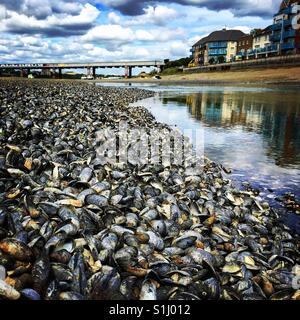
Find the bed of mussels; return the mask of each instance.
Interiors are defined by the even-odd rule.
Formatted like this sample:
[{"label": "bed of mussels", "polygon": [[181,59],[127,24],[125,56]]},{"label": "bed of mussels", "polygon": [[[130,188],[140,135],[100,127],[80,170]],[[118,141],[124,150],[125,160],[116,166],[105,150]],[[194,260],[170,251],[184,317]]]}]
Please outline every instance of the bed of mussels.
[{"label": "bed of mussels", "polygon": [[224,173],[222,166],[205,159],[202,174],[191,176],[180,166],[147,165],[140,167],[128,164],[102,165],[96,155],[94,142],[96,132],[102,128],[116,128],[121,120],[127,120],[132,127],[167,127],[157,122],[145,108],[128,107],[130,103],[152,95],[149,91],[133,89],[103,88],[80,82],[11,80],[0,80],[0,300],[80,300],[89,299],[108,300],[112,299],[149,300],[198,300],[221,299],[229,300],[284,299],[300,299],[299,281],[300,271],[299,242],[284,225],[279,223],[279,214],[265,202],[259,201],[251,191],[236,190]]}]

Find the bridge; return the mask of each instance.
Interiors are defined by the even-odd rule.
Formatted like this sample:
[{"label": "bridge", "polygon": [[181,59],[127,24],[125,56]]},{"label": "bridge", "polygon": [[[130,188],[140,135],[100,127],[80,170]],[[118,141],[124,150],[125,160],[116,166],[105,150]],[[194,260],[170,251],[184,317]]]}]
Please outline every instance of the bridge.
[{"label": "bridge", "polygon": [[97,68],[125,68],[125,77],[131,78],[133,68],[153,67],[157,68],[158,73],[162,71],[165,65],[164,61],[154,60],[156,61],[132,61],[110,62],[81,63],[24,63],[0,64],[0,69],[7,70],[20,70],[22,77],[25,73],[29,74],[32,69],[51,70],[58,70],[59,77],[62,78],[62,69],[86,69],[87,76],[96,77],[96,72]]}]

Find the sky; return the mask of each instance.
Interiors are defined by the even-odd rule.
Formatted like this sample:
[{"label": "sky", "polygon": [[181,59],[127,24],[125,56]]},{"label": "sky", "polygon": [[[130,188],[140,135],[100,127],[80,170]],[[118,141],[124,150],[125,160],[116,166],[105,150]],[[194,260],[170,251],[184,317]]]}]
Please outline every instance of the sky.
[{"label": "sky", "polygon": [[239,29],[247,33],[254,28],[265,27],[271,23],[273,15],[277,12],[281,1],[277,0],[178,0],[171,1],[122,0],[0,0],[0,63],[25,62],[83,62],[136,60],[173,59],[189,56],[191,45],[211,32],[226,27],[230,29]]}]

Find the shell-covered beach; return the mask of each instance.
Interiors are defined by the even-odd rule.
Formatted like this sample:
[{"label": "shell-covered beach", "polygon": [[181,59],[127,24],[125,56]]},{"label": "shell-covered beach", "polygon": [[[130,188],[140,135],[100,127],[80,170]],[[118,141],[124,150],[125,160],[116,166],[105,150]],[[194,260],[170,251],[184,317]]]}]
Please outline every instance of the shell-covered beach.
[{"label": "shell-covered beach", "polygon": [[151,96],[153,92],[137,89],[98,87],[87,83],[66,81],[52,81],[0,80],[0,300],[182,300],[264,300],[299,299],[300,295],[298,280],[300,275],[299,239],[279,221],[280,215],[276,209],[256,197],[255,192],[238,190],[230,181],[223,165],[204,158],[201,173],[187,174],[185,166],[172,164],[138,165],[127,163],[103,164],[97,156],[95,140],[99,130],[117,130],[121,121],[126,121],[130,128],[158,129],[171,130],[167,125],[158,122],[148,110],[142,107],[130,107],[129,104]]}]

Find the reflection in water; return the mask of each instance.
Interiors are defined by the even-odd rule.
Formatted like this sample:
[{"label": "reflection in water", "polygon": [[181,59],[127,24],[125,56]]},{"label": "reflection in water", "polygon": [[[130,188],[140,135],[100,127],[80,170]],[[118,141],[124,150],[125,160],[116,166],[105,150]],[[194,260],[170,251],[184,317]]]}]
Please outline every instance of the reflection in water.
[{"label": "reflection in water", "polygon": [[166,123],[172,126],[176,126],[184,132],[185,129],[203,129],[205,154],[211,159],[233,169],[232,179],[238,183],[247,181],[262,190],[262,195],[268,198],[272,202],[277,195],[287,192],[294,192],[300,199],[300,90],[277,88],[258,88],[218,87],[212,86],[210,87],[184,88],[168,87],[158,90],[157,96],[137,103],[138,105],[142,104],[152,112],[158,121]]},{"label": "reflection in water", "polygon": [[[215,161],[233,169],[233,173],[230,177],[238,186],[243,182],[250,182],[252,186],[259,188],[261,192],[260,196],[267,199],[272,205],[279,206],[276,197],[287,192],[292,192],[300,199],[300,89],[279,87],[267,88],[231,87],[208,86],[191,88],[187,87],[166,87],[158,89],[158,93],[155,97],[137,103],[137,105],[143,105],[151,111],[158,121],[166,123],[171,126],[175,126],[182,130],[189,129],[196,130],[201,128],[204,136],[204,150],[207,157]],[[292,227],[300,234],[300,222],[294,215],[287,215],[287,224]]]},{"label": "reflection in water", "polygon": [[203,93],[194,93],[186,95],[186,103],[189,107],[190,114],[196,119],[201,121],[207,126],[228,128],[236,126],[242,126],[244,130],[254,131],[263,135],[264,140],[268,145],[266,152],[267,156],[273,157],[277,165],[284,167],[300,165],[300,94],[290,94],[263,92],[255,93],[251,92],[235,92],[219,93],[205,92]]}]

